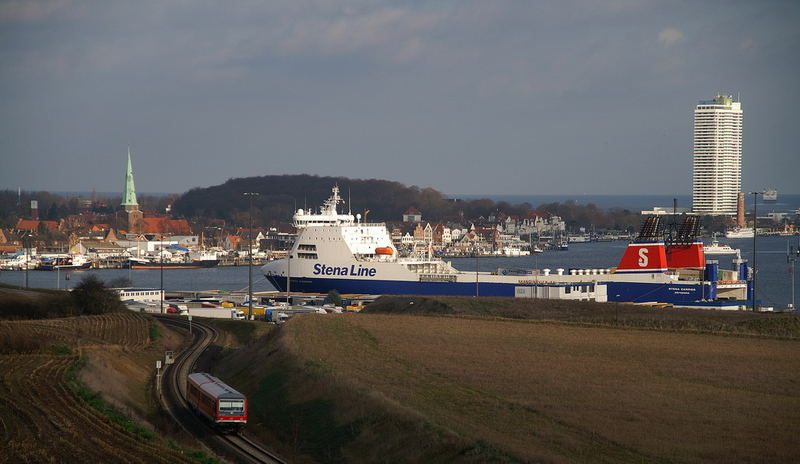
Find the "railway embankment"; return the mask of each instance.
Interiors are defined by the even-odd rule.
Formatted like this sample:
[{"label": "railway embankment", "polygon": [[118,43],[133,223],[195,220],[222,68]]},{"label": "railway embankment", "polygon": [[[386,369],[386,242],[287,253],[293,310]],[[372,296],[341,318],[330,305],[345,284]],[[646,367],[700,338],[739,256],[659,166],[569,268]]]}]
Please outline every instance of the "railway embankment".
[{"label": "railway embankment", "polygon": [[793,436],[800,399],[796,386],[798,335],[796,316],[653,309],[627,305],[592,305],[545,301],[521,303],[511,299],[440,297],[391,297],[378,300],[361,314],[311,315],[294,318],[280,328],[223,355],[214,372],[251,397],[251,417],[247,432],[294,462],[582,462],[792,462],[800,453]]}]

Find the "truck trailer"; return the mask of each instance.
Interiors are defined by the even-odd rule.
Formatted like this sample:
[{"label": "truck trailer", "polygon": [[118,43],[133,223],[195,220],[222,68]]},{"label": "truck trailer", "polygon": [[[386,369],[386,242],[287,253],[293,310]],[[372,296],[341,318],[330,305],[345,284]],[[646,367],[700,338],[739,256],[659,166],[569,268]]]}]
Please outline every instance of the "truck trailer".
[{"label": "truck trailer", "polygon": [[234,308],[227,308],[221,307],[215,308],[197,307],[195,308],[189,308],[187,314],[197,317],[219,318],[241,320],[245,319],[245,315],[241,310]]}]

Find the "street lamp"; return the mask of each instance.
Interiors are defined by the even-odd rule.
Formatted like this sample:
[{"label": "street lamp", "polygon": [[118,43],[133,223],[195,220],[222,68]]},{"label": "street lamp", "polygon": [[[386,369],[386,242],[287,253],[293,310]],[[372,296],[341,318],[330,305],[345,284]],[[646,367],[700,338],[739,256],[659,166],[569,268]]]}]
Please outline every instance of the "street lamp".
[{"label": "street lamp", "polygon": [[243,194],[249,198],[249,231],[248,235],[249,241],[249,245],[248,254],[249,258],[248,263],[248,320],[252,320],[252,301],[253,297],[252,292],[252,266],[253,262],[252,251],[253,248],[252,243],[253,226],[252,215],[252,211],[253,197],[260,195],[256,192],[246,192]]},{"label": "street lamp", "polygon": [[477,244],[474,248],[474,253],[476,269],[475,271],[476,281],[475,296],[479,298],[479,258]]},{"label": "street lamp", "polygon": [[26,245],[25,249],[26,253],[25,266],[25,287],[28,288],[29,286],[29,277],[30,255],[30,245],[32,234],[28,233],[24,236]]},{"label": "street lamp", "polygon": [[756,256],[757,220],[757,195],[766,193],[763,190],[759,191],[747,192],[753,195],[754,200],[753,227],[753,247],[752,266],[753,284],[752,307],[753,312],[757,312],[756,295],[757,269],[756,266]]},{"label": "street lamp", "polygon": [[787,243],[787,261],[790,266],[789,268],[789,272],[791,275],[791,302],[789,306],[791,310],[795,310],[795,264],[800,256],[800,241],[798,244],[798,248],[796,249],[792,246]]},{"label": "street lamp", "polygon": [[159,246],[160,264],[160,299],[161,305],[160,310],[163,314],[164,310],[163,304],[164,302],[164,291],[163,268],[163,235],[161,235],[160,240]]}]

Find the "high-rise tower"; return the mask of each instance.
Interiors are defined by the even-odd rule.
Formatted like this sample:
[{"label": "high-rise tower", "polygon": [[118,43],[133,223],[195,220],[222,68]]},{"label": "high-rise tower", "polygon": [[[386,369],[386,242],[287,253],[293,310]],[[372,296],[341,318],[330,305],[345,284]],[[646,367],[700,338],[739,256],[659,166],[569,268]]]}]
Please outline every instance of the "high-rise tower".
[{"label": "high-rise tower", "polygon": [[718,95],[712,100],[699,102],[694,111],[693,174],[693,211],[698,214],[721,215],[734,215],[737,211],[737,200],[741,187],[742,131],[742,111],[740,102],[736,101],[729,95]]},{"label": "high-rise tower", "polygon": [[136,196],[130,151],[128,147],[128,154],[127,167],[125,181],[125,189],[123,199],[121,203],[128,215],[128,233],[140,233],[142,219],[143,215],[139,208]]}]

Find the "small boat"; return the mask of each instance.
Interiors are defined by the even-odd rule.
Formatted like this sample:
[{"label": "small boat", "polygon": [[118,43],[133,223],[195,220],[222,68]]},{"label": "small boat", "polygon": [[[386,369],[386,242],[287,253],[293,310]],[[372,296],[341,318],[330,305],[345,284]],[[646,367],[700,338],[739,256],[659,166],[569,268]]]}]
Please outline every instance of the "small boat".
[{"label": "small boat", "polygon": [[741,253],[739,249],[735,249],[726,244],[720,244],[715,237],[709,245],[704,245],[704,254],[709,255],[716,255],[737,254]]},{"label": "small boat", "polygon": [[91,262],[84,255],[72,255],[68,256],[61,256],[53,258],[46,258],[42,260],[38,267],[38,270],[52,271],[61,270],[78,270],[89,269],[91,266]]},{"label": "small boat", "polygon": [[527,250],[523,250],[517,246],[506,246],[501,249],[497,250],[496,254],[502,256],[510,257],[529,256],[531,251]]},{"label": "small boat", "polygon": [[0,259],[0,270],[25,270],[26,268],[30,270],[38,268],[39,262],[36,258],[23,254],[19,254],[6,258]]},{"label": "small boat", "polygon": [[753,229],[745,228],[739,228],[735,229],[728,230],[725,234],[726,238],[754,238],[754,233]]},{"label": "small boat", "polygon": [[575,235],[573,236],[569,236],[568,238],[568,242],[571,243],[587,243],[591,241],[591,237],[588,235]]}]

